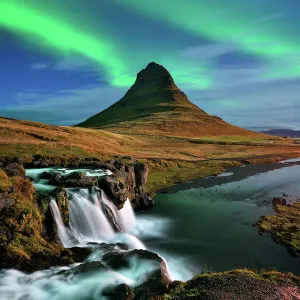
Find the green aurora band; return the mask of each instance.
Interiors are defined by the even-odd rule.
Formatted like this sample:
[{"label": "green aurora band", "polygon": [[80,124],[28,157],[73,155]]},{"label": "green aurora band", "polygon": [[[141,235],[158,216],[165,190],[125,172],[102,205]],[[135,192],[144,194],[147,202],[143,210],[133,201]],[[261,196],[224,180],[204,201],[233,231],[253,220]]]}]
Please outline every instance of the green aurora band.
[{"label": "green aurora band", "polygon": [[[205,37],[215,41],[229,41],[237,45],[239,49],[245,53],[256,55],[265,59],[269,62],[271,68],[262,76],[266,78],[283,78],[300,76],[300,65],[295,63],[294,57],[299,55],[300,44],[299,40],[294,37],[290,37],[291,33],[288,30],[278,27],[278,20],[263,22],[264,17],[263,12],[256,11],[252,4],[247,6],[245,1],[232,1],[229,3],[224,0],[209,0],[205,1],[197,0],[153,0],[149,1],[133,0],[120,1],[124,5],[142,14],[167,23],[181,30],[186,31],[202,38]],[[281,61],[283,57],[288,59],[284,61],[284,70],[279,70],[276,61]]]},{"label": "green aurora band", "polygon": [[[184,61],[175,53],[170,59],[170,51],[163,49],[151,49],[134,52],[125,45],[120,44],[116,35],[113,39],[103,32],[99,34],[92,34],[87,30],[84,31],[80,25],[76,25],[76,15],[54,13],[55,9],[52,8],[52,12],[46,11],[50,7],[34,5],[32,1],[25,1],[0,0],[0,26],[19,35],[27,42],[38,44],[39,49],[46,51],[50,50],[52,55],[63,56],[73,55],[75,54],[84,56],[95,62],[99,67],[99,72],[104,70],[106,79],[110,85],[118,87],[127,87],[133,84],[137,72],[148,63],[155,60],[161,63],[171,71],[177,83],[185,86],[191,89],[202,89],[209,88],[212,84],[211,78],[208,75],[208,67],[195,66],[194,62],[186,60]],[[76,6],[71,8],[76,11]]]},{"label": "green aurora band", "polygon": [[59,54],[66,55],[77,54],[85,56],[94,61],[104,68],[108,77],[110,78],[112,85],[119,86],[128,86],[135,78],[127,76],[129,67],[123,60],[120,60],[111,41],[107,38],[96,39],[88,34],[80,31],[79,28],[47,14],[27,5],[18,4],[10,0],[1,0],[0,5],[0,27],[3,27],[16,33],[22,35],[23,38],[38,42],[39,46],[43,48],[49,48],[55,51]]}]

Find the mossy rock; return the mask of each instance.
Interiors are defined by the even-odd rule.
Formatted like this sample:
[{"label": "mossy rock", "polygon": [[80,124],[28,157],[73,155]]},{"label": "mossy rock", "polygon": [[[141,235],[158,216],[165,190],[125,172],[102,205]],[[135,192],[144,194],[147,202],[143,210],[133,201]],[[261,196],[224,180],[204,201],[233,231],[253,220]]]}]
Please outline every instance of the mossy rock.
[{"label": "mossy rock", "polygon": [[66,190],[63,188],[56,188],[52,193],[57,203],[57,205],[61,213],[62,219],[65,225],[68,226],[69,224],[69,211],[68,198]]},{"label": "mossy rock", "polygon": [[5,192],[9,191],[9,190],[12,185],[10,180],[8,176],[4,171],[0,169],[0,192]]}]

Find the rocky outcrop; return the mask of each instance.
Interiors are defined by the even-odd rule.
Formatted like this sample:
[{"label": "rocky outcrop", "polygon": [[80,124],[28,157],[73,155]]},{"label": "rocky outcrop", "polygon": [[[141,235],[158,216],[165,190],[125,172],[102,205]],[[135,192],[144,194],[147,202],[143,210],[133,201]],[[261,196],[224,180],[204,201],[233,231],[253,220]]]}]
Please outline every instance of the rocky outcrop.
[{"label": "rocky outcrop", "polygon": [[98,183],[98,187],[104,191],[107,195],[120,210],[128,197],[132,201],[133,206],[136,211],[151,207],[153,206],[154,202],[150,195],[145,192],[145,186],[147,182],[147,178],[149,170],[147,165],[142,163],[136,163],[126,164],[120,161],[111,161],[110,166],[116,169],[115,175],[100,178]]},{"label": "rocky outcrop", "polygon": [[139,285],[134,288],[134,294],[137,299],[147,299],[151,296],[163,293],[167,291],[169,286],[172,281],[167,272],[167,267],[165,262],[158,254],[151,252],[147,250],[136,250],[126,251],[128,252],[111,251],[103,255],[103,261],[107,267],[113,270],[117,271],[121,273],[125,270],[132,269],[132,275],[138,277],[139,275],[134,268],[137,262],[144,270],[148,270],[146,273],[146,277],[144,272],[142,276],[145,276],[145,280]]},{"label": "rocky outcrop", "polygon": [[13,198],[11,194],[13,191],[13,187],[9,178],[6,173],[2,170],[0,168],[0,211],[5,208],[7,208],[14,204],[15,203],[15,199]]},{"label": "rocky outcrop", "polygon": [[[0,269],[5,268],[12,268],[30,272],[47,268],[58,265],[65,265],[84,260],[89,252],[87,249],[65,249],[58,241],[49,206],[51,195],[37,195],[34,187],[31,181],[23,176],[19,176],[15,174],[24,174],[20,164],[17,166],[8,164],[9,168],[2,165],[3,169],[12,175],[8,176],[3,170],[0,170]],[[64,190],[55,190],[54,193],[63,216],[64,221],[68,223],[68,212],[67,208],[66,195]]]},{"label": "rocky outcrop", "polygon": [[25,170],[23,166],[23,164],[19,163],[10,163],[5,166],[4,170],[8,176],[25,176]]},{"label": "rocky outcrop", "polygon": [[201,274],[186,282],[177,283],[165,294],[157,297],[149,298],[154,300],[169,299],[187,300],[192,299],[219,300],[250,300],[254,299],[261,300],[271,300],[298,299],[300,296],[300,278],[289,273],[286,274],[273,271],[268,272],[258,273],[244,269],[241,270],[236,270],[219,273],[211,273]]},{"label": "rocky outcrop", "polygon": [[90,177],[81,172],[73,172],[67,175],[64,175],[60,173],[55,171],[50,171],[52,172],[45,172],[40,175],[40,179],[45,179],[49,180],[47,184],[59,187],[79,187],[86,188],[94,186],[97,184],[97,178],[95,177]]}]

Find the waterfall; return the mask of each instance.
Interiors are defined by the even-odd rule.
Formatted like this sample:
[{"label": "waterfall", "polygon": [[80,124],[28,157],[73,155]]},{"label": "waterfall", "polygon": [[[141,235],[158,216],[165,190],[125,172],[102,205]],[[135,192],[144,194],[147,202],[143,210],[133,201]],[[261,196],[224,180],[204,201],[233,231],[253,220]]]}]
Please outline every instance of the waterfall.
[{"label": "waterfall", "polygon": [[135,214],[130,201],[131,200],[127,199],[124,204],[123,208],[121,210],[117,211],[118,219],[119,217],[120,222],[125,230],[128,231],[132,230],[136,225],[136,221]]},{"label": "waterfall", "polygon": [[[128,244],[129,247],[135,249],[146,249],[145,245],[136,237],[128,232],[129,230],[133,230],[136,224],[135,215],[129,199],[127,199],[122,209],[118,210],[112,202],[107,197],[103,191],[97,188],[95,188],[90,191],[89,189],[82,189],[78,190],[68,189],[69,201],[69,206],[70,228],[67,228],[63,223],[60,212],[54,199],[50,203],[54,218],[58,228],[58,232],[60,239],[65,247],[71,247],[86,244],[90,242],[99,243],[104,242],[115,243],[119,242]],[[109,222],[103,211],[103,205],[107,206],[110,210],[112,215]],[[115,232],[110,222],[117,222],[118,228],[124,229],[124,232]]]},{"label": "waterfall", "polygon": [[76,241],[74,237],[71,233],[69,229],[65,226],[62,219],[61,214],[57,205],[56,201],[53,198],[50,202],[51,211],[52,211],[54,218],[55,221],[57,226],[58,232],[59,237],[62,243],[65,248],[69,248],[74,246],[76,245]]},{"label": "waterfall", "polygon": [[86,242],[96,242],[111,241],[115,237],[115,233],[111,225],[105,216],[100,206],[91,202],[82,192],[77,193],[75,192],[69,202],[70,225],[73,230]]}]

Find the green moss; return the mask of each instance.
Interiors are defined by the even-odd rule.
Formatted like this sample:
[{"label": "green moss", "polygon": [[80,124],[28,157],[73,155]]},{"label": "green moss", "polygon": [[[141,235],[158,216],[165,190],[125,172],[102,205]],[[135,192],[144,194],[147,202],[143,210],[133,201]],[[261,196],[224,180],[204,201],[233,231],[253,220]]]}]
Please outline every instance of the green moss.
[{"label": "green moss", "polygon": [[225,167],[234,166],[238,166],[242,164],[237,161],[219,161],[215,160],[209,161],[189,162],[181,161],[171,161],[157,160],[150,162],[152,161],[146,163],[150,166],[150,170],[146,186],[146,191],[153,195],[157,190],[170,187],[176,183],[180,182],[184,182],[197,179],[208,176],[223,172]]},{"label": "green moss", "polygon": [[10,179],[9,178],[6,173],[2,170],[0,168],[0,192],[4,192],[8,191],[8,190],[11,185]]},{"label": "green moss", "polygon": [[68,201],[68,197],[65,189],[63,188],[57,188],[54,192],[56,201],[59,209],[61,213],[62,219],[65,225],[68,226],[69,224],[69,212]]},{"label": "green moss", "polygon": [[14,267],[23,269],[26,264],[26,268],[39,269],[37,265],[32,264],[36,256],[45,258],[43,259],[47,261],[47,257],[59,257],[60,253],[63,249],[62,245],[48,242],[42,237],[43,225],[43,214],[36,202],[35,197],[35,190],[29,179],[22,177],[12,177],[11,181],[14,187],[14,190],[12,195],[16,200],[15,204],[8,209],[2,210],[2,216],[0,220],[0,250],[4,258],[0,264],[0,268]]},{"label": "green moss", "polygon": [[283,244],[287,246],[292,253],[296,254],[300,253],[300,202],[297,202],[292,205],[287,206],[283,205],[275,205],[276,214],[272,216],[266,216],[262,217],[258,223],[261,231],[269,233],[274,239],[278,240]]},{"label": "green moss", "polygon": [[251,299],[264,299],[266,289],[269,293],[271,289],[275,293],[280,288],[289,286],[300,287],[300,277],[289,273],[281,273],[276,271],[262,272],[256,272],[245,269],[238,269],[235,270],[217,273],[207,273],[198,275],[188,281],[177,284],[166,293],[163,295],[155,296],[150,299],[155,300],[167,300],[171,299],[175,300],[194,299]]}]

